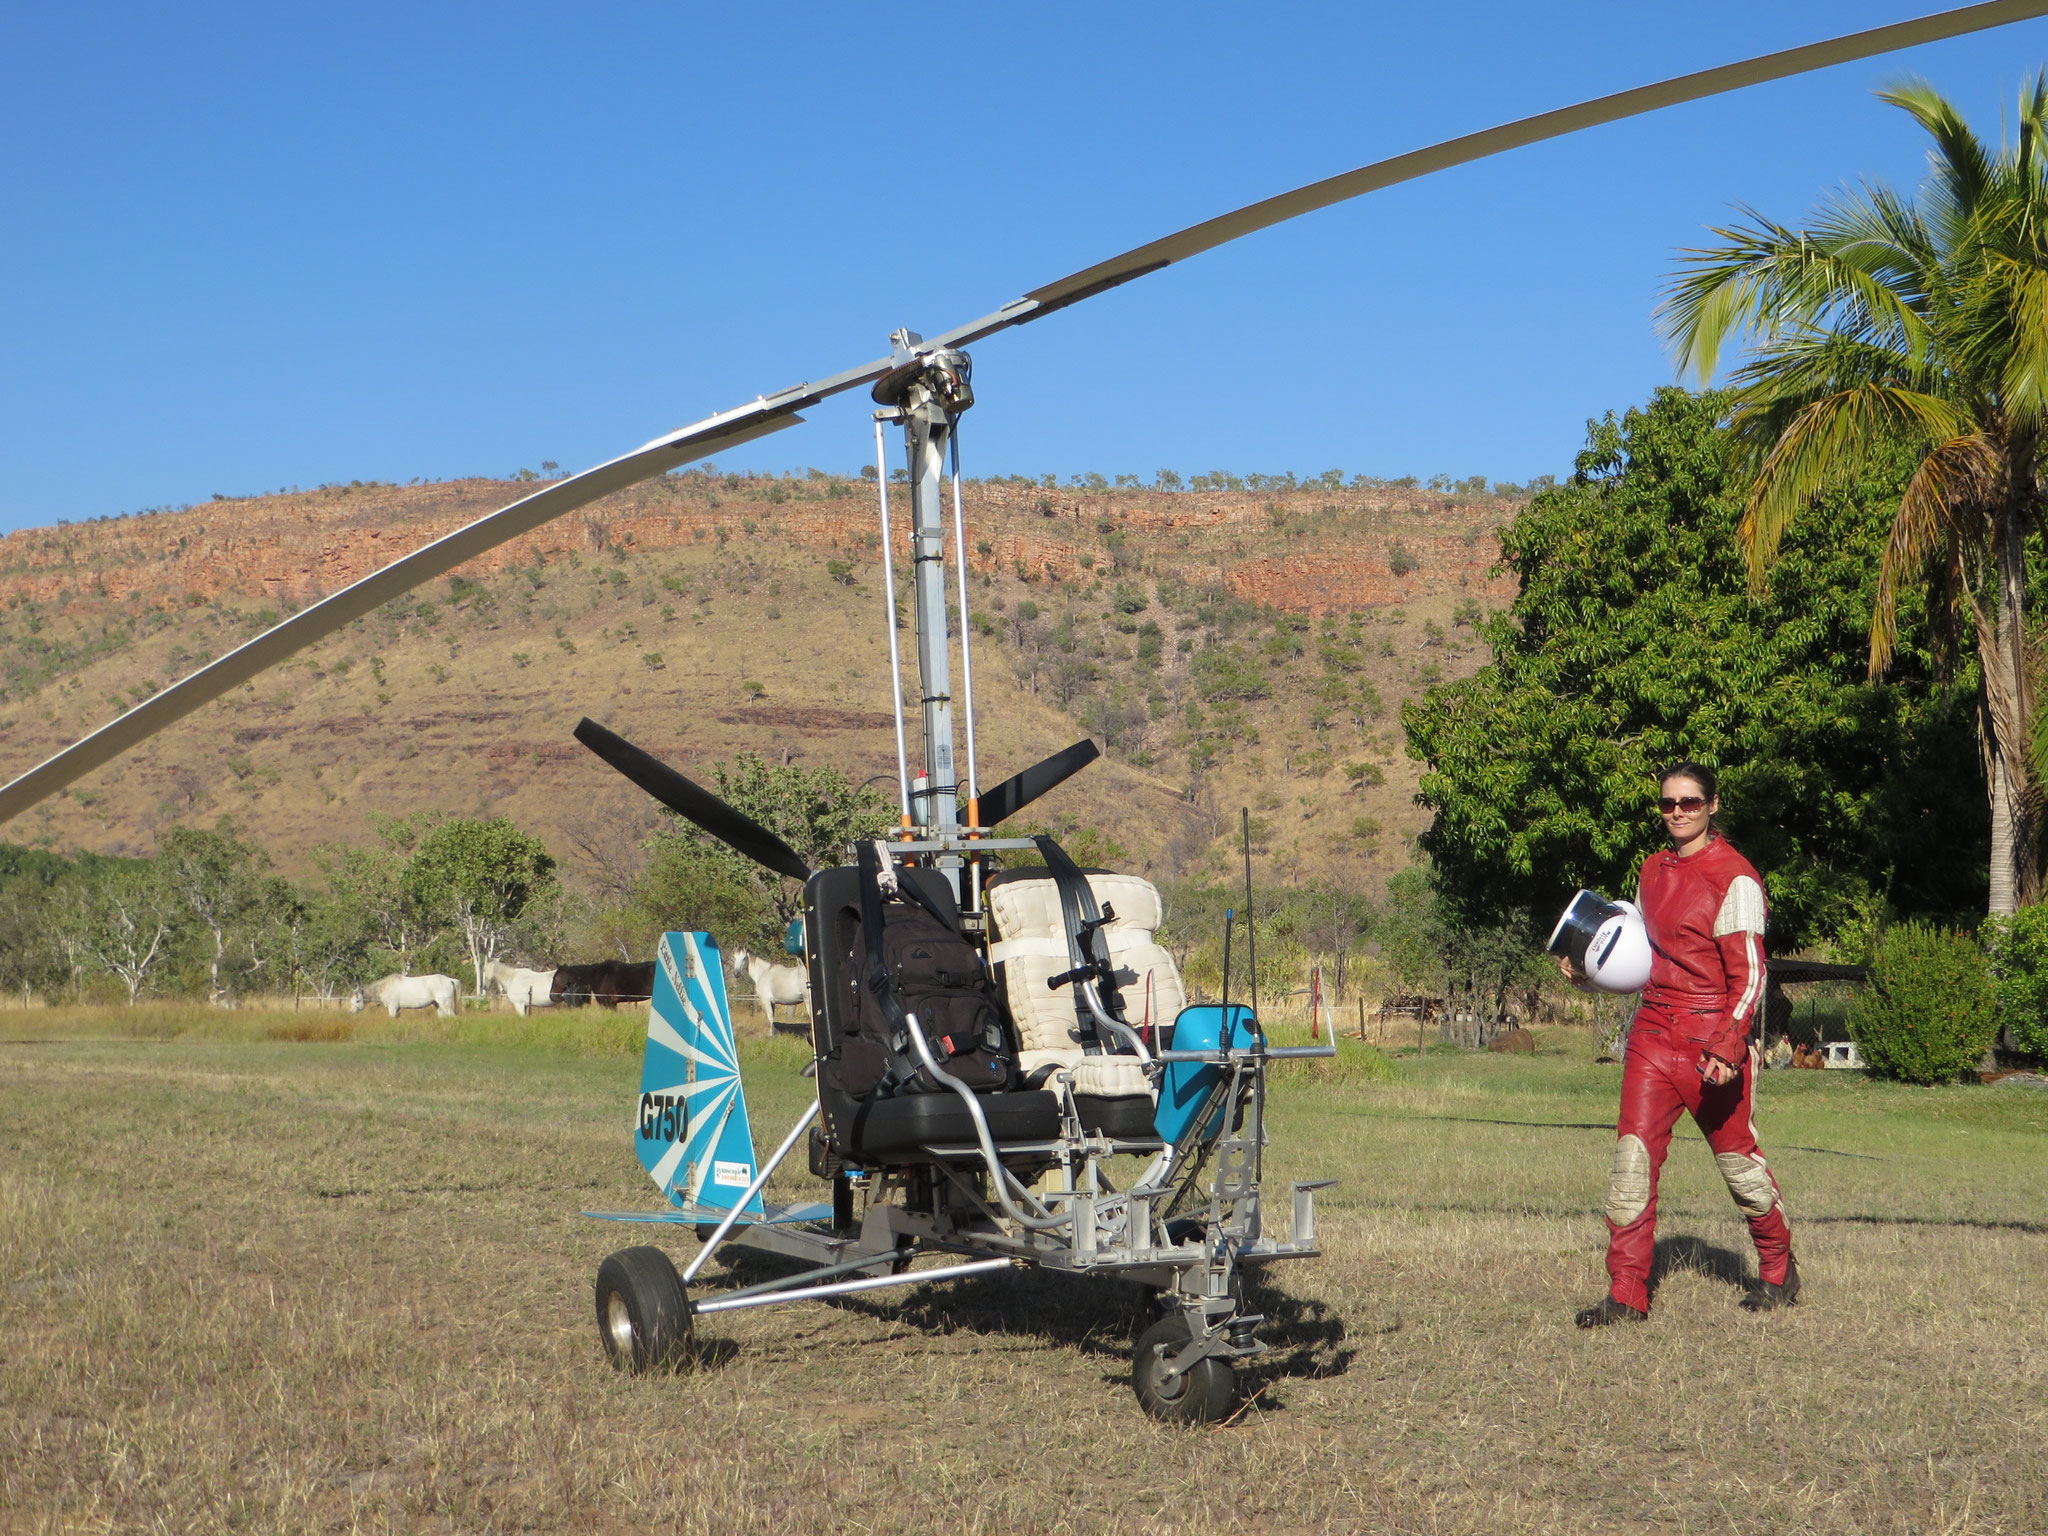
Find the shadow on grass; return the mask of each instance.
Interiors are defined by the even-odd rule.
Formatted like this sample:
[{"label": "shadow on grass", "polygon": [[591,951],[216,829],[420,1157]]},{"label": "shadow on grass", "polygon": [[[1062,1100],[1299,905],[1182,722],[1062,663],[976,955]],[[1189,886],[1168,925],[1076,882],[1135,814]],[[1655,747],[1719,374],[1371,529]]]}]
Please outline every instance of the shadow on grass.
[{"label": "shadow on grass", "polygon": [[[942,1336],[962,1332],[986,1336],[1030,1336],[1084,1355],[1116,1362],[1125,1369],[1104,1379],[1126,1383],[1134,1338],[1154,1318],[1148,1290],[1127,1282],[1018,1268],[907,1291],[836,1297],[822,1304]],[[1358,1351],[1346,1342],[1346,1324],[1324,1301],[1294,1295],[1249,1270],[1243,1309],[1264,1316],[1257,1335],[1270,1349],[1250,1365],[1248,1390],[1287,1379],[1320,1379],[1344,1374]],[[738,1286],[796,1272],[805,1266],[775,1256],[734,1248],[726,1276]],[[700,1352],[699,1366],[721,1363],[701,1358],[716,1345],[708,1341]],[[1269,1389],[1261,1406],[1277,1407]]]},{"label": "shadow on grass", "polygon": [[2018,1219],[2006,1220],[1971,1218],[1946,1218],[1911,1216],[1844,1215],[1823,1216],[1807,1215],[1799,1218],[1800,1223],[1888,1226],[1916,1226],[1977,1229],[1991,1231],[2015,1231],[2032,1235],[2048,1235],[2048,1223]]},{"label": "shadow on grass", "polygon": [[1655,1244],[1649,1285],[1653,1294],[1669,1274],[1679,1271],[1691,1271],[1745,1291],[1751,1288],[1753,1279],[1745,1256],[1693,1236],[1677,1236],[1658,1239]]},{"label": "shadow on grass", "polygon": [[[1613,1134],[1615,1129],[1613,1122],[1536,1122],[1477,1116],[1409,1114],[1359,1110],[1341,1110],[1337,1114],[1350,1117],[1427,1122],[1462,1123],[1530,1129],[1552,1129]],[[1882,1156],[1793,1144],[1781,1144],[1779,1150],[1798,1151],[1860,1160],[1883,1161]],[[1697,1133],[1680,1132],[1673,1139],[1681,1141],[1703,1141]]]}]

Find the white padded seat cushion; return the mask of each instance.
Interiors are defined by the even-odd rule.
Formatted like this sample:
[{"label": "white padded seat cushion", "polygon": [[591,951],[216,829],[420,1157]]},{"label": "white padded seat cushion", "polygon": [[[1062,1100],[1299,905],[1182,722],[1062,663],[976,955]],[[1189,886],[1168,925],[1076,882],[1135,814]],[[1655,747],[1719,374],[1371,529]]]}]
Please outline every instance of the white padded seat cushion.
[{"label": "white padded seat cushion", "polygon": [[[1057,884],[1048,877],[1004,879],[987,891],[987,902],[1000,937],[1052,937],[1064,940],[1064,925]],[[1162,919],[1163,907],[1155,886],[1141,877],[1112,874],[1093,874],[1085,876],[1099,906],[1115,909],[1116,917],[1105,932],[1113,935],[1120,930],[1138,931],[1149,940]]]},{"label": "white padded seat cushion", "polygon": [[[1049,979],[1071,969],[1057,887],[1050,878],[1005,880],[986,892],[996,937],[989,953],[1003,980],[1010,1011],[1020,1035],[1020,1066],[1027,1073],[1047,1064],[1076,1068],[1074,1091],[1111,1098],[1152,1092],[1135,1057],[1087,1055],[1083,1050],[1071,990],[1051,990]],[[1170,1024],[1185,1004],[1185,991],[1172,957],[1152,936],[1163,911],[1156,888],[1136,876],[1098,874],[1087,876],[1099,906],[1113,907],[1117,918],[1101,932],[1118,977],[1127,1017],[1135,1024]]]}]

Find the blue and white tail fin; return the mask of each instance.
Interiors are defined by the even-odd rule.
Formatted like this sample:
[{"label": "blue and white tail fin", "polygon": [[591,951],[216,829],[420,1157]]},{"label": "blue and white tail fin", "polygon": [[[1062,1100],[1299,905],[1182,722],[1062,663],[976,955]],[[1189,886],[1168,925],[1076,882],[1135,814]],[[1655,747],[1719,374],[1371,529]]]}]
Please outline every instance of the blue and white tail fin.
[{"label": "blue and white tail fin", "polygon": [[[668,933],[660,940],[635,1128],[635,1147],[639,1159],[667,1200],[689,1220],[717,1222],[733,1209],[757,1173],[754,1148],[720,951],[708,933]],[[766,1216],[758,1194],[742,1212],[742,1219]]]}]

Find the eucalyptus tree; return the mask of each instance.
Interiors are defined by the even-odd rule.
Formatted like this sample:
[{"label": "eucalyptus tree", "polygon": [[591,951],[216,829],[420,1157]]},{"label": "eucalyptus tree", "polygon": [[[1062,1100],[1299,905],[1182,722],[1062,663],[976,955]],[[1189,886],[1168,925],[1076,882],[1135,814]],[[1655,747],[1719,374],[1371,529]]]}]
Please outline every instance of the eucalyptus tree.
[{"label": "eucalyptus tree", "polygon": [[1731,337],[1746,335],[1752,350],[1731,377],[1731,434],[1749,489],[1738,535],[1755,586],[1764,584],[1790,525],[1828,486],[1854,479],[1906,440],[1918,458],[1884,539],[1880,576],[1869,626],[1868,674],[1879,678],[1893,657],[1901,593],[1925,584],[1930,616],[1951,660],[1973,647],[1979,674],[1978,722],[1992,826],[1989,910],[2002,914],[2039,899],[2041,791],[2033,756],[2036,700],[2026,614],[2025,546],[2041,512],[2040,462],[2048,396],[2048,72],[2022,90],[2011,138],[1993,151],[1931,87],[1915,81],[1879,93],[1929,132],[1931,174],[1917,200],[1868,184],[1822,205],[1800,230],[1777,225],[1746,209],[1742,223],[1713,231],[1725,244],[1684,253],[1660,318],[1682,365],[1710,377]]},{"label": "eucalyptus tree", "polygon": [[263,890],[262,876],[269,862],[263,851],[239,837],[232,821],[223,817],[214,829],[172,827],[159,838],[158,859],[164,880],[199,926],[210,936],[212,947],[209,963],[209,999],[217,1002],[225,996],[222,971],[231,940],[257,916]]}]

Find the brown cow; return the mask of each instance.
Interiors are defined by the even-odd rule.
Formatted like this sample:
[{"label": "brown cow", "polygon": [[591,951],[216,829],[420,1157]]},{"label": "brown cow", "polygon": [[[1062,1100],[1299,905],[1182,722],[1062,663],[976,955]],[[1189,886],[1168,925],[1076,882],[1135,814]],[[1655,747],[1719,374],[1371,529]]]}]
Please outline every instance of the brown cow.
[{"label": "brown cow", "polygon": [[581,1007],[594,1002],[610,1010],[623,1002],[646,1002],[652,997],[654,964],[605,961],[586,965],[569,965],[556,968],[550,990],[550,1002],[558,1006]]}]

